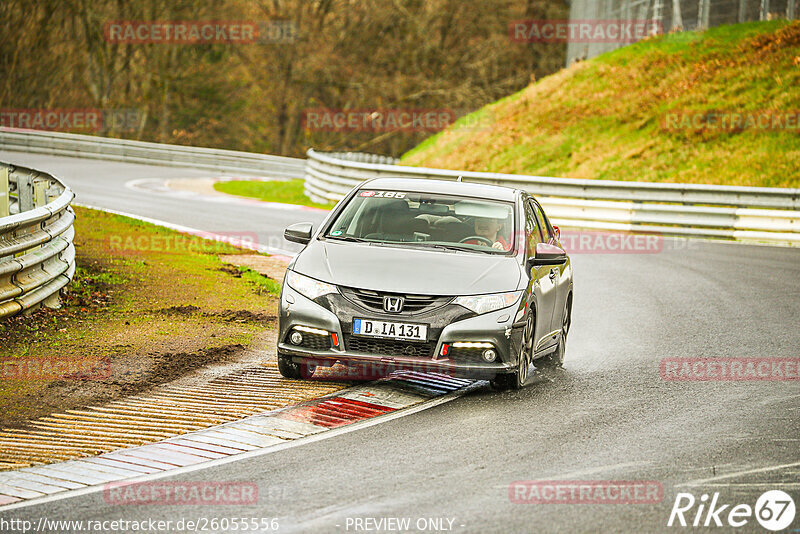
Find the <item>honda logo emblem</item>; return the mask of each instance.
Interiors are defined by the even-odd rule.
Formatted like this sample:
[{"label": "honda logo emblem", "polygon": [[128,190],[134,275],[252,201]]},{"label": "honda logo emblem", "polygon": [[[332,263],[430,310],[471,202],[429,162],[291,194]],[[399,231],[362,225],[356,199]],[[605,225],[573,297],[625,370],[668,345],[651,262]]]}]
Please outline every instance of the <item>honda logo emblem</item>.
[{"label": "honda logo emblem", "polygon": [[404,299],[401,297],[390,297],[388,296],[383,298],[383,306],[385,311],[391,313],[400,313],[403,308]]}]

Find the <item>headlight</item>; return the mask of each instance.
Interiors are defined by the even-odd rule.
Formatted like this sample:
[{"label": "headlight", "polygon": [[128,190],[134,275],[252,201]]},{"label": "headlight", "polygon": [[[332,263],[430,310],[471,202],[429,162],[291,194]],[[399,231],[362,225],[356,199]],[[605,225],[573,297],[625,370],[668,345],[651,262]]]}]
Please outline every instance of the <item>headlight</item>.
[{"label": "headlight", "polygon": [[288,285],[306,297],[312,300],[324,295],[337,292],[336,286],[328,283],[322,282],[290,270],[286,274],[286,281]]},{"label": "headlight", "polygon": [[454,304],[460,305],[478,314],[482,314],[501,309],[512,305],[519,300],[523,291],[514,291],[516,292],[499,293],[483,295],[458,297],[454,300]]}]

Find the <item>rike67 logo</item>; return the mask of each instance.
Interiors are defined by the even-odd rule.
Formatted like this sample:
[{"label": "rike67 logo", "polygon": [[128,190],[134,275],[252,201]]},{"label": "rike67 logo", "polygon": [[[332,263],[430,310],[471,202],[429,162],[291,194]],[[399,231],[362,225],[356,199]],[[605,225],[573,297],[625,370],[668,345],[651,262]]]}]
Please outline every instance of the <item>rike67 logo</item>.
[{"label": "rike67 logo", "polygon": [[783,530],[790,526],[794,520],[796,511],[795,504],[791,496],[782,490],[771,490],[762,494],[756,501],[754,508],[747,504],[724,504],[720,502],[720,494],[716,491],[710,499],[708,494],[702,494],[698,500],[692,493],[678,493],[666,526],[719,527],[741,527],[747,525],[753,517],[764,528],[771,531],[778,531]]}]

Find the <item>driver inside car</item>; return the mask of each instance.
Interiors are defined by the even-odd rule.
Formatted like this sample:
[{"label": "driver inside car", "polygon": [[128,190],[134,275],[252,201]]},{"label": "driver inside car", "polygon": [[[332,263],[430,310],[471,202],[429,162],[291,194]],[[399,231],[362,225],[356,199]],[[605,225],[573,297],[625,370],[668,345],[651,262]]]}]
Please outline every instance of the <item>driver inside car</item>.
[{"label": "driver inside car", "polygon": [[[509,251],[511,247],[504,237],[499,233],[504,225],[504,221],[500,219],[476,217],[474,223],[475,236],[484,238],[492,242],[491,247],[498,250]],[[471,244],[489,244],[481,240],[472,239],[464,242]]]}]

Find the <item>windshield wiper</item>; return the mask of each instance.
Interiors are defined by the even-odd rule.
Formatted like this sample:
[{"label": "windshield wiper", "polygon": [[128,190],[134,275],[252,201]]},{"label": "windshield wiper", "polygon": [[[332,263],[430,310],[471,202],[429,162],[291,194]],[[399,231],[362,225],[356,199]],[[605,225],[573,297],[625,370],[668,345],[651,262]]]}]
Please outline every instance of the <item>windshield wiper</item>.
[{"label": "windshield wiper", "polygon": [[408,242],[402,244],[407,245],[415,245],[424,248],[433,248],[466,252],[475,252],[491,254],[497,254],[502,252],[495,250],[478,249],[466,246],[460,246],[456,244],[430,243],[424,242]]},{"label": "windshield wiper", "polygon": [[463,251],[476,252],[495,255],[504,253],[506,251],[502,251],[495,249],[486,249],[474,248],[466,246],[462,246],[454,244],[443,244],[438,246],[445,248],[455,250]]},{"label": "windshield wiper", "polygon": [[[397,242],[398,245],[408,246],[412,247],[421,248],[432,249],[455,250],[443,244],[433,243],[419,242],[413,241],[415,242]],[[457,250],[466,250],[464,249],[454,249]]]},{"label": "windshield wiper", "polygon": [[350,236],[334,236],[326,235],[325,238],[327,239],[343,241],[352,242],[371,242],[364,239],[359,238]]}]

